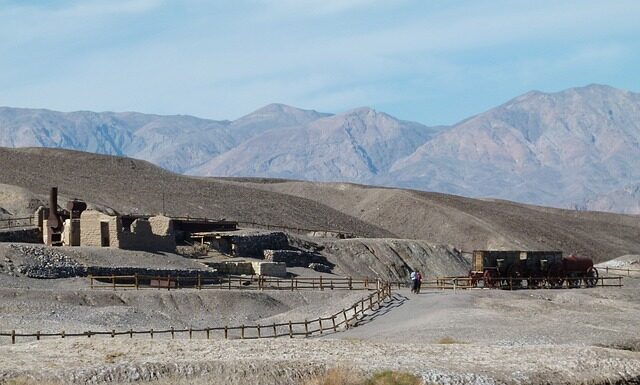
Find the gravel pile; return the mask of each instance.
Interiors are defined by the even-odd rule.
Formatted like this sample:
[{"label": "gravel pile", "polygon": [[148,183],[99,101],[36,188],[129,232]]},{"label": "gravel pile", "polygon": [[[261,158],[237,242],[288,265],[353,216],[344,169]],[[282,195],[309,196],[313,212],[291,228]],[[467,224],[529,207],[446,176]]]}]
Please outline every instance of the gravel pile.
[{"label": "gravel pile", "polygon": [[19,253],[24,257],[24,262],[17,268],[20,273],[33,278],[65,278],[86,275],[86,267],[80,264],[68,256],[56,250],[49,248],[35,246],[19,245],[11,245],[11,248]]}]

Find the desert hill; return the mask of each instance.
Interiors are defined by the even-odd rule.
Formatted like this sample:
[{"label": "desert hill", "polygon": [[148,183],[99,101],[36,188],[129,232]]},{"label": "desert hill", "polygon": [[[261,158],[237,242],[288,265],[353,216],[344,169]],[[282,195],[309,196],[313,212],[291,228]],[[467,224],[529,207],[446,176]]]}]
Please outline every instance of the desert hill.
[{"label": "desert hill", "polygon": [[188,177],[166,171],[147,162],[125,158],[54,149],[0,149],[0,183],[24,188],[44,198],[50,186],[58,185],[62,197],[81,197],[94,204],[110,207],[124,213],[161,213],[164,192],[166,214],[187,215],[325,229],[335,229],[371,237],[394,237],[425,240],[432,243],[449,244],[465,250],[504,247],[543,249],[560,249],[566,252],[578,252],[593,256],[600,261],[640,252],[637,236],[640,232],[639,216],[554,209],[497,200],[479,200],[443,194],[345,184],[335,184],[263,179],[221,179]]},{"label": "desert hill", "polygon": [[188,177],[172,173],[147,162],[128,158],[100,155],[67,150],[34,148],[16,149],[0,148],[0,183],[21,187],[40,195],[45,201],[50,186],[58,186],[62,198],[78,197],[96,205],[112,208],[122,213],[162,213],[164,196],[166,214],[176,216],[194,216],[295,226],[325,229],[345,230],[368,236],[396,236],[387,231],[310,200],[227,183],[222,181]]},{"label": "desert hill", "polygon": [[453,245],[460,249],[467,250],[486,248],[559,249],[567,253],[576,252],[592,256],[597,260],[607,260],[640,248],[637,236],[640,230],[640,216],[558,209],[522,204],[500,200],[481,200],[452,195],[411,190],[375,187],[341,183],[314,183],[295,181],[273,181],[266,179],[234,179],[235,183],[314,200],[369,223],[373,223],[402,238],[423,239],[433,242]]}]

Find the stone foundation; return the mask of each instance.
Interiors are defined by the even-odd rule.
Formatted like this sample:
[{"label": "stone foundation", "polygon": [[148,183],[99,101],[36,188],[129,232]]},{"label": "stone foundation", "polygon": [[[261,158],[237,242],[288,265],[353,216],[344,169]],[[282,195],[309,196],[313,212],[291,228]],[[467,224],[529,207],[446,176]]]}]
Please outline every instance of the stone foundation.
[{"label": "stone foundation", "polygon": [[256,258],[260,259],[264,258],[264,250],[271,249],[288,249],[289,247],[287,236],[282,232],[272,232],[272,233],[237,235],[231,236],[232,254],[237,257],[250,258]]},{"label": "stone foundation", "polygon": [[259,275],[271,276],[280,277],[286,277],[287,273],[285,264],[280,262],[252,262],[254,274]]}]

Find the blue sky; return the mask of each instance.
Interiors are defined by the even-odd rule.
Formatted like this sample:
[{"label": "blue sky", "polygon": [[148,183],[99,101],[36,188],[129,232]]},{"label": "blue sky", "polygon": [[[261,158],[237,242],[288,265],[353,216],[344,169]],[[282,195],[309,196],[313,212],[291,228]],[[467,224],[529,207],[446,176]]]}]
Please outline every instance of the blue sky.
[{"label": "blue sky", "polygon": [[640,92],[640,1],[458,1],[298,0],[174,1],[152,0],[45,1],[0,1],[0,106],[37,107],[59,110],[130,111],[165,114],[187,114],[216,119],[234,119],[267,104],[277,102],[328,112],[339,112],[366,105],[407,120],[414,120],[429,125],[450,124],[502,103],[529,90],[556,91],[570,87],[598,83]]}]

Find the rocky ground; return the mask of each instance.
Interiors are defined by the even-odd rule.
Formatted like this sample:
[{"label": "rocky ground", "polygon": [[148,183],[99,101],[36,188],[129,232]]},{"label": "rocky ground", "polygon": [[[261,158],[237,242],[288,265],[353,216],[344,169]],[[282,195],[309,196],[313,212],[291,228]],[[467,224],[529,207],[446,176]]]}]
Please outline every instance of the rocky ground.
[{"label": "rocky ground", "polygon": [[[393,299],[357,323],[356,327],[312,338],[241,340],[234,334],[227,340],[217,331],[207,341],[205,333],[179,334],[174,341],[167,335],[143,335],[110,337],[104,336],[33,339],[20,336],[14,346],[8,336],[0,339],[0,358],[0,384],[86,384],[148,382],[158,384],[304,384],[308,378],[338,365],[367,373],[388,369],[408,371],[419,375],[428,383],[451,384],[592,384],[640,383],[640,278],[626,277],[621,288],[546,289],[513,291],[478,289],[463,291],[425,290],[416,296],[404,288],[394,291]],[[98,248],[51,248],[21,244],[0,244],[0,331],[35,332],[136,330],[266,324],[325,317],[355,303],[365,292],[323,291],[155,290],[90,290],[87,278],[70,277],[85,265],[190,268],[203,265],[196,260],[173,254],[158,254]],[[390,262],[384,258],[391,253],[406,264],[425,263],[437,274],[466,269],[466,260],[449,248],[419,242],[383,239],[326,241],[319,243],[331,261],[345,269],[361,263],[373,270]],[[626,256],[607,262],[607,266],[636,266],[638,256]],[[304,268],[294,268],[296,275],[320,274]],[[433,256],[447,254],[451,260],[449,264]],[[32,278],[52,277],[52,270],[60,279]]]},{"label": "rocky ground", "polygon": [[422,377],[427,383],[448,384],[640,384],[640,353],[599,347],[582,347],[570,345],[524,346],[513,347],[467,344],[434,344],[409,341],[402,343],[381,343],[357,340],[306,340],[294,339],[227,341],[185,340],[94,339],[34,342],[0,347],[0,354],[11,359],[0,361],[0,381],[12,378],[22,378],[23,383],[40,383],[44,381],[87,384],[122,383],[163,380],[172,384],[301,384],[308,378],[329,368],[340,366],[369,373],[384,370],[399,370],[412,372]]}]

